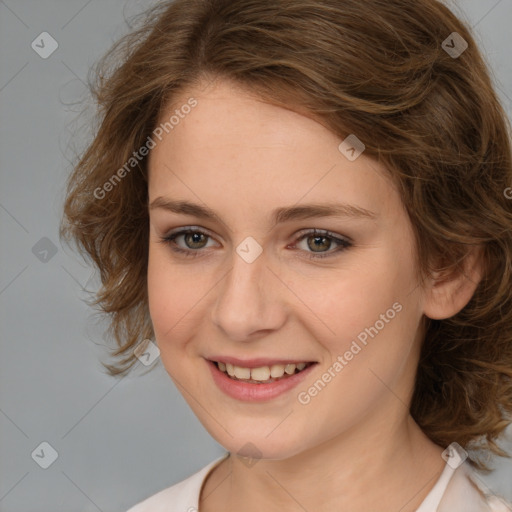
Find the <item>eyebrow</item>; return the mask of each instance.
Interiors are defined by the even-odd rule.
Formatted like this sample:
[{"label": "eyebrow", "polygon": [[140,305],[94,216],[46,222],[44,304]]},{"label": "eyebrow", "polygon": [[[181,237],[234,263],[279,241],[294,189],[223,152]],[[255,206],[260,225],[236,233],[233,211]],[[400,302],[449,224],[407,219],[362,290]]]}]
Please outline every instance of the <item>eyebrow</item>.
[{"label": "eyebrow", "polygon": [[[353,205],[337,203],[327,203],[315,204],[306,204],[298,206],[280,207],[272,211],[271,216],[272,227],[280,223],[298,220],[302,220],[320,217],[338,217],[361,218],[375,220],[378,216],[375,212]],[[150,210],[160,208],[173,213],[191,215],[202,219],[213,220],[224,224],[221,218],[211,209],[205,206],[186,201],[175,201],[160,196],[153,200],[149,206]]]}]

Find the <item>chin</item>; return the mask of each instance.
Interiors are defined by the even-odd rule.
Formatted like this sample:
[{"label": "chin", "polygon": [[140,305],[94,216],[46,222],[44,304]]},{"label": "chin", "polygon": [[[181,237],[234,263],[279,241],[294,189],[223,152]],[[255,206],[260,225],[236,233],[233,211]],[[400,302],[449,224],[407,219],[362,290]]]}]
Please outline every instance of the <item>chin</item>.
[{"label": "chin", "polygon": [[241,434],[239,430],[232,437],[222,430],[222,433],[209,431],[212,437],[228,451],[239,456],[257,460],[258,459],[265,459],[282,460],[290,458],[300,453],[304,450],[304,440],[290,438],[285,429],[280,435],[276,432],[268,436],[270,429],[260,433],[249,428],[246,435]]}]

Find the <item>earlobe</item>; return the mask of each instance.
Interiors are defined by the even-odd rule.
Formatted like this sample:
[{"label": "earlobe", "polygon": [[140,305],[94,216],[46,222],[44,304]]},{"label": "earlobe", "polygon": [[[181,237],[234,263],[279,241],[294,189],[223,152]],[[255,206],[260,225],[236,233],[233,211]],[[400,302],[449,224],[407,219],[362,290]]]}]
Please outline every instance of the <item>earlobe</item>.
[{"label": "earlobe", "polygon": [[474,246],[467,254],[463,263],[463,268],[454,270],[448,274],[444,271],[435,272],[427,282],[425,289],[424,314],[429,318],[437,320],[446,319],[455,315],[467,305],[475,293],[476,289],[482,278],[484,270],[483,265],[483,250],[482,246]]}]

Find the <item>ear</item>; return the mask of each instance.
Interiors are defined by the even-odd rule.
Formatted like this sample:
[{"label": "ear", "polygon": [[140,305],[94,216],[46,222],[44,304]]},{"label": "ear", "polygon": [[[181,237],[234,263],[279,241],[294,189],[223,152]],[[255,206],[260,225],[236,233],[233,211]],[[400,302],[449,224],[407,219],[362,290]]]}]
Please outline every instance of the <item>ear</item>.
[{"label": "ear", "polygon": [[424,288],[425,297],[424,306],[424,314],[429,318],[438,320],[450,318],[455,315],[465,307],[472,297],[483,275],[483,248],[480,246],[475,246],[467,252],[462,264],[462,269],[456,270],[447,275],[446,271],[436,272],[428,279]]}]

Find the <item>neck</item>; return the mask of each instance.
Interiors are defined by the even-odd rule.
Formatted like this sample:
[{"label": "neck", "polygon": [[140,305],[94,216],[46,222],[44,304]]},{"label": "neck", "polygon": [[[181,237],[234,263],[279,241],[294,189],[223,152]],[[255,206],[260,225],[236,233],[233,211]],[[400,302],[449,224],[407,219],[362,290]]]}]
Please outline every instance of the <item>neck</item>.
[{"label": "neck", "polygon": [[414,512],[437,481],[445,465],[441,455],[443,450],[428,439],[408,414],[398,422],[389,424],[389,417],[376,428],[376,418],[373,414],[370,422],[358,424],[357,428],[283,460],[260,459],[250,466],[241,458],[232,454],[215,469],[205,483],[201,497],[201,512],[213,510],[256,512],[263,509],[267,512],[277,512],[294,508],[321,512],[333,510],[352,511],[399,510],[403,512]]}]

